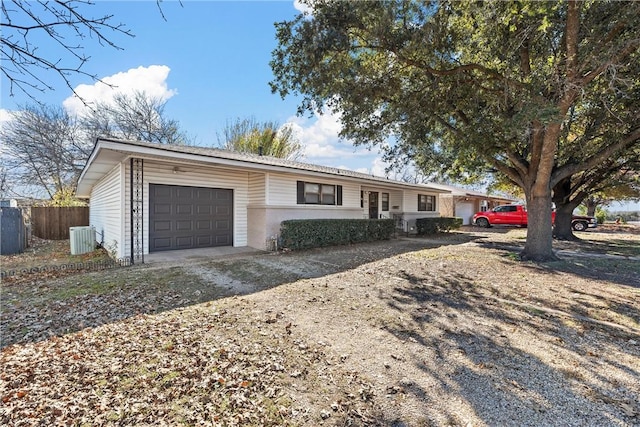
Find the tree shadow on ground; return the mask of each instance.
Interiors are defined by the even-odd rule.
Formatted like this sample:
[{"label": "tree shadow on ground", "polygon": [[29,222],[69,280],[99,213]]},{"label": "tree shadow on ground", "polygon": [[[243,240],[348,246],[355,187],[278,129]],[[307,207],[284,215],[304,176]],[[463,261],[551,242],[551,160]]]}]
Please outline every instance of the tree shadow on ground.
[{"label": "tree shadow on ground", "polygon": [[[595,425],[629,425],[637,419],[624,412],[624,407],[637,398],[637,391],[630,387],[628,377],[637,384],[640,372],[632,360],[638,360],[638,349],[628,344],[629,336],[614,329],[586,322],[568,322],[562,317],[503,303],[493,298],[475,293],[473,279],[460,275],[419,275],[405,271],[400,274],[401,284],[395,286],[387,299],[388,307],[410,320],[403,322],[390,322],[382,328],[402,342],[416,346],[411,363],[421,374],[412,380],[401,384],[402,392],[424,403],[425,416],[433,423],[443,420],[455,425],[466,424],[454,411],[447,408],[436,409],[429,404],[429,395],[460,397],[486,425],[498,425],[510,419],[514,425],[556,425],[561,419],[563,425],[581,425],[587,418]],[[618,358],[631,350],[634,357]],[[627,381],[610,381],[626,375]],[[608,371],[614,374],[605,377],[603,373]]]},{"label": "tree shadow on ground", "polygon": [[41,279],[36,275],[29,276],[28,282],[3,283],[3,306],[0,315],[2,340],[0,348],[19,343],[35,342],[143,314],[152,314],[232,296],[249,294],[307,278],[319,277],[348,270],[373,261],[423,249],[462,243],[478,238],[468,234],[449,233],[427,238],[407,238],[286,253],[267,253],[242,257],[221,258],[195,262],[177,261],[160,265],[150,264],[96,272],[76,274],[56,279]]},{"label": "tree shadow on ground", "polygon": [[[597,253],[584,252],[579,245],[574,245],[569,249],[563,249],[557,253],[560,260],[543,263],[523,262],[522,265],[533,271],[549,274],[569,273],[580,277],[597,280],[607,280],[622,285],[634,287],[640,287],[640,264],[637,259],[621,257],[616,254],[612,257],[601,249]],[[524,249],[524,245],[517,245],[510,242],[478,241],[477,245],[482,248],[503,251],[506,261],[518,259],[520,252]],[[612,248],[604,244],[600,248]]]}]

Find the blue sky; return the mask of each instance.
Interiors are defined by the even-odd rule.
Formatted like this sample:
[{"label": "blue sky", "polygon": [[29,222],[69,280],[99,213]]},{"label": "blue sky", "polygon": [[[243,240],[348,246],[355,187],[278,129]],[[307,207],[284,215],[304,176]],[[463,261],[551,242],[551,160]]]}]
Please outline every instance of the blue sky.
[{"label": "blue sky", "polygon": [[[84,42],[85,54],[91,57],[82,69],[118,86],[118,90],[141,89],[167,100],[165,111],[167,117],[178,120],[182,128],[200,145],[215,145],[226,121],[254,116],[258,121],[276,121],[281,124],[293,123],[306,150],[304,161],[383,175],[385,169],[377,154],[364,148],[354,148],[352,144],[337,137],[340,128],[336,117],[329,115],[318,117],[295,117],[298,99],[291,97],[284,100],[271,92],[268,83],[273,78],[269,63],[272,51],[276,46],[274,22],[292,19],[299,11],[293,1],[183,1],[181,6],[177,1],[164,1],[162,5],[167,21],[163,20],[154,0],[142,1],[99,1],[83,10],[94,16],[114,14],[113,23],[124,23],[136,37],[112,34],[111,38],[122,50],[101,46],[94,40]],[[53,105],[63,105],[69,112],[79,112],[83,105],[72,97],[72,91],[50,74],[48,80],[57,89],[37,96],[40,101]],[[84,76],[71,76],[72,87],[87,100],[108,99],[115,91]],[[30,100],[17,91],[14,97],[9,97],[7,84],[3,75],[1,106],[2,110],[15,110]],[[52,48],[43,40],[42,50]]]}]

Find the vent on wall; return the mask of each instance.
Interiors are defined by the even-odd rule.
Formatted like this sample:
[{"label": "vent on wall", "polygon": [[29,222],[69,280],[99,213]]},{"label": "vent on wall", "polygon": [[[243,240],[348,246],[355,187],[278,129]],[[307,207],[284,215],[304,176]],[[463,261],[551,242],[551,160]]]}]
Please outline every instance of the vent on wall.
[{"label": "vent on wall", "polygon": [[70,227],[70,237],[71,255],[77,255],[91,252],[96,249],[95,232],[95,228],[91,226],[83,226],[79,227]]}]

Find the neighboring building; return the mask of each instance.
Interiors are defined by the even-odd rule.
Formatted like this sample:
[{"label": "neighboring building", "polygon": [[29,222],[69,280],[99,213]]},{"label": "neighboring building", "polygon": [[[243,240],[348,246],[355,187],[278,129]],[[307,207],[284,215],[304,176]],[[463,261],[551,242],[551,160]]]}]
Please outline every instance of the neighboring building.
[{"label": "neighboring building", "polygon": [[394,218],[409,231],[413,229],[417,218],[440,216],[440,195],[450,191],[426,185],[408,184],[347,170],[332,168],[269,157],[209,148],[128,141],[100,138],[81,174],[77,188],[77,197],[90,199],[90,224],[96,228],[97,238],[118,257],[133,257],[157,251],[218,246],[250,247],[264,250],[279,232],[281,221],[291,219],[340,218]]},{"label": "neighboring building", "polygon": [[436,184],[429,184],[431,187],[450,192],[441,195],[441,199],[440,212],[442,216],[453,216],[462,218],[464,226],[472,223],[472,217],[476,212],[489,210],[496,206],[513,203],[517,200],[498,196],[493,196],[480,192],[464,189],[450,185]]},{"label": "neighboring building", "polygon": [[0,202],[0,207],[7,208],[11,207],[13,208],[18,207],[18,201],[15,199],[1,199]]}]

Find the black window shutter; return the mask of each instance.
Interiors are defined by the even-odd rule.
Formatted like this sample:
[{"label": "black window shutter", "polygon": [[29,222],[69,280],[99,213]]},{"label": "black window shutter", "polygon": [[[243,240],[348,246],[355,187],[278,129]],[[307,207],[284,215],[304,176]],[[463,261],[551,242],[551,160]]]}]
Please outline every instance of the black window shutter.
[{"label": "black window shutter", "polygon": [[342,205],[342,186],[340,185],[337,186],[336,195],[336,204],[338,205]]},{"label": "black window shutter", "polygon": [[305,204],[305,193],[304,195],[305,183],[302,181],[297,181],[297,204]]}]

